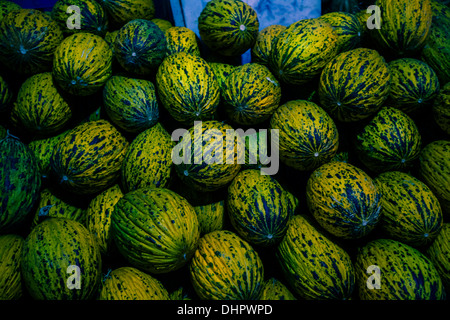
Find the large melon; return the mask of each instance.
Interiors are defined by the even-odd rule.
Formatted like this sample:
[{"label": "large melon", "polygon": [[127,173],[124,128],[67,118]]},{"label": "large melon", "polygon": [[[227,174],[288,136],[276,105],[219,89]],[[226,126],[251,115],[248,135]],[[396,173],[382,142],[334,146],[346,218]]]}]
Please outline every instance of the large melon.
[{"label": "large melon", "polygon": [[348,12],[330,12],[322,15],[318,18],[331,24],[338,36],[338,53],[358,48],[361,44],[363,33],[363,29],[359,19],[356,15]]},{"label": "large melon", "polygon": [[150,20],[154,18],[155,14],[155,6],[153,0],[96,0],[100,2],[107,13],[109,19],[114,27],[119,28],[128,22],[134,19],[143,19]]},{"label": "large melon", "polygon": [[426,254],[432,262],[436,268],[439,273],[442,281],[447,289],[450,285],[450,223],[444,223],[442,229],[433,242],[429,247],[426,252]]},{"label": "large melon", "polygon": [[266,27],[259,32],[254,45],[251,49],[251,62],[256,63],[263,65],[268,66],[269,60],[270,55],[275,42],[280,33],[286,29],[286,26],[274,24],[275,25],[270,25]]},{"label": "large melon", "polygon": [[234,56],[242,54],[253,46],[256,40],[259,29],[259,22],[256,11],[248,4],[239,0],[213,0],[206,3],[198,19],[198,27],[201,40],[212,50],[222,55],[229,56]]},{"label": "large melon", "polygon": [[179,52],[184,52],[198,56],[200,56],[200,48],[198,44],[198,40],[197,36],[194,31],[188,28],[184,27],[175,26],[169,28],[165,31],[165,35],[167,43],[167,48],[166,55],[170,55]]},{"label": "large melon", "polygon": [[285,236],[282,240],[277,249],[276,255],[281,266],[283,273],[290,284],[297,294],[303,298],[309,300],[346,300],[350,298],[353,292],[355,281],[355,271],[349,254],[343,249],[320,232],[302,215],[295,215],[289,222],[288,228]]},{"label": "large melon", "polygon": [[380,201],[381,195],[370,176],[359,168],[345,162],[333,161],[325,164],[316,169],[310,176],[307,182],[306,192],[306,196],[308,207],[314,217],[322,227],[335,236],[347,239],[355,239],[363,237],[370,233],[375,227],[380,219],[381,202]]},{"label": "large melon", "polygon": [[0,235],[0,300],[19,300],[23,295],[21,271],[20,267],[21,261],[21,256],[24,242],[24,238],[22,236],[15,234],[7,234],[3,235]]},{"label": "large melon", "polygon": [[100,251],[94,238],[83,225],[73,220],[62,218],[49,218],[36,226],[26,237],[22,253],[21,271],[25,287],[33,299],[40,300],[85,300],[94,298],[101,281],[101,270],[102,264]]},{"label": "large melon", "polygon": [[200,234],[197,216],[192,206],[182,197],[169,189],[149,187],[140,189],[126,193],[115,205],[112,220],[113,239],[119,251],[129,263],[142,270],[152,273],[165,273],[176,270],[187,264],[190,260],[197,246]]},{"label": "large melon", "polygon": [[231,231],[225,230],[219,230],[207,234],[200,238],[198,247],[189,266],[191,282],[198,296],[203,300],[259,300],[262,292],[264,276],[264,267],[258,253],[251,246],[251,245]]}]

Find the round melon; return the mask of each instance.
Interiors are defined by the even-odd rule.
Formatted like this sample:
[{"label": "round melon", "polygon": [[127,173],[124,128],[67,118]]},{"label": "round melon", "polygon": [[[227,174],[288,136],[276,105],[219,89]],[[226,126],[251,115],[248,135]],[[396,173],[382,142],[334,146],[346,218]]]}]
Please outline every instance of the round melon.
[{"label": "round melon", "polygon": [[134,266],[144,271],[152,273],[166,273],[179,269],[189,262],[196,248],[200,234],[197,217],[194,209],[184,198],[169,189],[149,187],[140,189],[126,193],[116,204],[112,216],[113,239],[119,251],[126,260]]},{"label": "round melon", "polygon": [[433,116],[435,121],[442,130],[450,136],[450,81],[444,86],[442,87],[437,96],[433,104],[432,108]]},{"label": "round melon", "polygon": [[133,74],[144,75],[155,73],[165,56],[167,49],[167,43],[164,33],[156,24],[149,20],[139,19],[134,19],[123,26],[118,32],[115,39],[114,48],[115,56],[123,69]]},{"label": "round melon", "polygon": [[430,31],[432,23],[432,13],[430,0],[400,0],[396,1],[386,0],[376,0],[375,5],[379,7],[380,13],[380,28],[374,28],[368,32],[371,37],[382,51],[398,56],[405,56],[412,55],[420,51],[424,45]]},{"label": "round melon", "polygon": [[0,112],[3,112],[8,110],[10,106],[13,99],[13,94],[9,85],[1,75],[0,76]]},{"label": "round melon", "polygon": [[380,225],[387,234],[394,239],[413,246],[423,246],[432,243],[442,229],[443,221],[443,214],[438,200],[429,187],[418,179],[406,173],[397,171],[389,171],[379,175],[373,180],[381,194],[381,220]]},{"label": "round melon", "polygon": [[159,26],[158,27],[164,32],[166,31],[170,28],[174,26],[173,25],[169,20],[165,19],[158,18],[154,18],[150,20]]},{"label": "round melon", "polygon": [[322,234],[302,215],[295,215],[289,222],[286,234],[277,248],[276,255],[284,275],[296,294],[307,300],[346,300],[350,298],[353,292],[355,281],[355,271],[349,254],[342,248]]},{"label": "round melon", "polygon": [[88,300],[94,298],[101,282],[101,270],[102,264],[101,255],[95,239],[83,225],[73,220],[64,218],[49,218],[36,226],[26,237],[22,253],[21,272],[23,281],[28,292],[34,300]]},{"label": "round melon", "polygon": [[134,19],[143,19],[150,20],[154,18],[155,14],[155,6],[153,0],[132,0],[134,1],[126,0],[101,0],[101,3],[105,11],[107,12],[108,18],[111,24],[119,28],[128,22]]},{"label": "round melon", "polygon": [[286,26],[274,24],[275,25],[270,25],[266,27],[259,32],[254,45],[251,49],[251,62],[256,63],[263,65],[268,66],[269,62],[269,57],[275,42],[280,33],[286,29]]},{"label": "round melon", "polygon": [[342,122],[353,122],[368,118],[377,112],[389,96],[391,78],[388,66],[383,58],[376,50],[365,48],[359,48],[341,53],[328,63],[321,73],[320,78],[318,92],[320,102],[322,107],[335,119]]},{"label": "round melon", "polygon": [[236,176],[245,160],[245,154],[243,146],[243,138],[230,125],[214,120],[197,123],[188,130],[180,130],[179,141],[173,150],[172,156],[177,174],[185,184],[199,191],[215,191],[226,186]]},{"label": "round melon", "polygon": [[213,51],[225,56],[236,56],[242,54],[253,46],[258,35],[259,27],[259,22],[256,11],[248,4],[239,0],[213,0],[206,3],[198,18],[198,27],[201,40]]},{"label": "round melon", "polygon": [[30,133],[41,137],[55,134],[62,129],[68,123],[72,116],[72,111],[66,99],[59,92],[53,80],[51,72],[44,72],[29,77],[21,86],[18,93],[17,98],[12,109],[11,118],[14,124],[19,127],[24,128]]},{"label": "round melon", "polygon": [[450,176],[450,140],[436,140],[427,144],[420,152],[418,164],[418,169],[420,178],[433,192],[439,200],[442,210],[447,216],[450,215],[450,190],[449,186]]},{"label": "round melon", "polygon": [[242,125],[256,125],[268,119],[278,107],[281,99],[281,88],[279,83],[267,67],[256,63],[247,63],[239,68],[227,77],[224,83],[222,90],[221,102],[223,103],[226,114],[232,122]]},{"label": "round melon", "polygon": [[[100,2],[93,0],[57,0],[53,7],[52,6],[51,15],[52,19],[58,23],[62,31],[67,35],[79,32],[89,32],[104,37],[107,31],[109,26],[107,15]],[[75,18],[72,16],[78,14],[80,15]],[[78,13],[75,9],[80,11]]]},{"label": "round melon", "polygon": [[119,268],[112,270],[104,279],[99,295],[98,300],[146,300],[170,300],[168,292],[161,282],[152,276],[133,267],[119,267]]},{"label": "round melon", "polygon": [[359,168],[351,164],[344,162],[333,161],[325,164],[316,169],[310,176],[307,182],[306,191],[306,197],[308,208],[318,223],[327,231],[337,237],[348,239],[356,239],[361,238],[369,234],[376,226],[380,220],[381,200],[380,202],[381,194],[370,176]]},{"label": "round melon", "polygon": [[293,293],[283,283],[277,279],[272,277],[265,281],[264,284],[260,300],[297,300]]},{"label": "round melon", "polygon": [[429,247],[426,252],[427,258],[428,256],[437,270],[445,287],[448,288],[450,285],[450,223],[444,223],[442,229],[433,242]]},{"label": "round melon", "polygon": [[220,91],[222,91],[225,85],[226,78],[233,72],[238,69],[238,67],[227,63],[213,62],[207,62],[210,67],[218,83]]},{"label": "round melon", "polygon": [[233,232],[226,230],[218,230],[207,234],[200,238],[198,247],[189,266],[191,282],[199,298],[203,300],[259,300],[262,292],[264,276],[264,267],[258,253],[253,249],[249,243],[242,239]]},{"label": "round melon", "polygon": [[38,200],[41,183],[41,179],[35,156],[31,150],[22,142],[17,138],[7,133],[6,137],[0,139],[0,234],[9,232],[23,223],[32,211]]},{"label": "round melon", "polygon": [[127,132],[134,133],[139,133],[151,127],[157,123],[159,119],[159,110],[155,87],[151,81],[143,79],[138,79],[120,75],[113,75],[106,83],[103,92],[103,100],[106,113],[111,121],[120,128]]},{"label": "round melon", "polygon": [[277,39],[274,43],[269,58],[269,68],[275,77],[276,77],[282,82],[294,85],[299,85],[307,83],[318,76],[327,63],[338,53],[338,35],[330,24],[320,19],[303,19],[292,24],[278,35]]},{"label": "round melon", "polygon": [[424,62],[420,60],[412,58],[401,58],[392,61],[388,64],[391,76],[391,82],[389,100],[389,105],[399,109],[409,114],[421,108],[430,107],[433,103],[440,90],[440,86],[438,78],[434,70]]},{"label": "round melon", "polygon": [[6,234],[4,235],[0,235],[0,300],[17,300],[23,297],[23,293],[22,284],[20,264],[21,264],[21,256],[25,239],[21,236],[16,234]]},{"label": "round melon", "polygon": [[33,74],[51,70],[54,52],[63,40],[63,34],[58,24],[52,20],[50,16],[38,10],[32,9],[11,10],[0,22],[0,62],[12,71],[23,74]]},{"label": "round melon", "polygon": [[421,135],[414,121],[406,114],[398,109],[390,107],[383,107],[369,123],[357,134],[355,143],[358,156],[363,164],[370,170],[378,173],[391,170],[397,170],[401,171],[411,167],[414,161],[418,157],[421,147]]},{"label": "round melon", "polygon": [[207,62],[200,57],[184,52],[169,55],[162,63],[156,75],[156,83],[159,96],[164,107],[175,120],[184,124],[192,125],[194,120],[210,120],[214,118],[219,101],[220,95],[218,83],[213,72]]},{"label": "round melon", "polygon": [[339,134],[336,126],[333,120],[323,109],[313,102],[302,100],[293,100],[287,102],[279,107],[274,113],[270,121],[270,128],[278,131],[279,140],[278,144],[279,156],[282,162],[289,166],[302,171],[313,170],[319,166],[331,160],[337,152],[339,144]]},{"label": "round melon", "polygon": [[152,127],[143,131],[132,140],[124,159],[121,170],[121,180],[125,191],[132,191],[140,188],[153,186],[158,187],[165,187],[168,185],[172,169],[172,149],[174,144],[169,134],[159,122]]},{"label": "round melon", "polygon": [[165,30],[165,35],[167,43],[167,48],[166,55],[170,55],[179,52],[184,52],[198,56],[200,56],[200,49],[198,44],[198,40],[195,32],[188,28],[175,26]]},{"label": "round melon", "polygon": [[109,187],[119,178],[121,166],[126,154],[129,143],[121,133],[106,120],[99,120],[84,123],[77,126],[65,135],[53,151],[50,162],[53,171],[56,175],[59,185],[71,192],[78,194],[94,194],[102,191]]},{"label": "round melon", "polygon": [[[444,288],[438,272],[430,260],[422,253],[416,249],[410,246],[398,241],[390,239],[377,239],[371,241],[358,249],[355,264],[356,276],[356,280],[358,288],[358,295],[361,300],[442,300],[446,297]],[[379,277],[377,282],[377,276],[375,267],[379,269]]]},{"label": "round melon", "polygon": [[70,94],[78,96],[85,96],[93,94],[101,89],[112,74],[112,51],[106,41],[101,37],[92,33],[81,32],[70,35],[62,41],[60,46],[56,49],[53,61],[53,68],[52,72],[55,81],[62,89]]},{"label": "round melon", "polygon": [[286,231],[288,221],[294,214],[298,201],[295,197],[283,188],[277,180],[271,176],[267,175],[262,175],[259,170],[253,169],[250,169],[239,172],[233,180],[228,189],[227,204],[227,212],[233,226],[239,235],[245,240],[252,244],[260,246],[272,246],[280,242]]}]

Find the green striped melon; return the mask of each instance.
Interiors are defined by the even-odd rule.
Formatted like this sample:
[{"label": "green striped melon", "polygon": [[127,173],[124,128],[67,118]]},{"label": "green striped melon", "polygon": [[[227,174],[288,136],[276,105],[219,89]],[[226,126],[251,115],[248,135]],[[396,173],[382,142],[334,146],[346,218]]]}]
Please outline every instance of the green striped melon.
[{"label": "green striped melon", "polygon": [[259,22],[256,11],[248,4],[239,0],[213,0],[206,3],[198,18],[198,27],[201,40],[213,51],[225,56],[236,56],[242,54],[253,46],[256,40],[259,29]]},{"label": "green striped melon", "polygon": [[22,281],[20,265],[21,263],[21,258],[24,242],[24,238],[17,234],[7,234],[3,235],[0,235],[0,300],[17,300],[23,297]]},{"label": "green striped melon", "polygon": [[420,60],[412,58],[401,58],[392,61],[388,64],[391,76],[391,82],[389,100],[389,105],[397,108],[409,114],[421,108],[431,107],[440,89],[439,81],[436,72],[427,64]]},{"label": "green striped melon", "polygon": [[339,134],[336,126],[332,118],[319,106],[313,102],[302,100],[291,100],[280,106],[274,113],[270,121],[270,128],[278,130],[279,140],[278,144],[279,156],[282,162],[289,166],[302,171],[313,170],[332,159],[337,152],[339,145]]},{"label": "green striped melon", "polygon": [[159,119],[159,110],[155,87],[152,82],[148,80],[135,78],[119,75],[113,75],[106,83],[103,89],[103,96],[104,108],[110,120],[120,128],[127,132],[135,133],[139,133],[151,127],[157,123]]},{"label": "green striped melon", "polygon": [[262,175],[259,170],[253,169],[249,169],[239,172],[228,187],[227,205],[228,215],[234,228],[242,238],[252,244],[260,246],[272,246],[280,242],[283,237],[284,237],[289,219],[293,216],[299,200],[291,194],[274,178],[268,175]]},{"label": "green striped melon", "polygon": [[200,48],[198,44],[198,40],[197,36],[194,31],[188,28],[184,27],[175,26],[169,28],[165,31],[165,35],[167,43],[167,48],[166,55],[170,55],[179,52],[184,52],[198,56],[200,56]]},{"label": "green striped melon", "polygon": [[170,28],[174,26],[173,25],[169,20],[165,19],[157,18],[152,18],[154,19],[149,19],[153,22],[158,25],[158,26],[161,30],[165,32],[166,31]]},{"label": "green striped melon", "polygon": [[11,118],[14,124],[19,127],[24,128],[30,133],[41,137],[48,136],[58,133],[70,120],[72,116],[72,111],[66,99],[60,93],[54,82],[51,72],[44,72],[29,77],[21,86],[17,95],[17,98],[12,109]]},{"label": "green striped melon", "polygon": [[222,230],[224,226],[225,222],[226,213],[225,206],[225,201],[221,199],[221,201],[200,205],[193,206],[197,216],[198,221],[201,235],[217,230]]},{"label": "green striped melon", "polygon": [[[398,241],[390,239],[377,239],[371,241],[358,249],[355,264],[356,276],[356,280],[358,288],[358,295],[361,300],[442,300],[446,297],[444,288],[438,272],[430,260],[422,253],[418,250],[410,246]],[[379,287],[375,287],[377,281],[371,282],[372,277],[376,279],[377,275],[373,267],[379,268]]]},{"label": "green striped melon", "polygon": [[196,248],[200,234],[197,217],[195,211],[188,201],[170,189],[149,187],[140,189],[126,193],[115,205],[112,220],[113,239],[121,255],[132,265],[144,271],[152,273],[166,273],[179,269],[189,262]]},{"label": "green striped melon", "polygon": [[260,300],[297,300],[293,293],[289,290],[287,286],[285,285],[279,280],[273,277],[265,281],[264,284]]},{"label": "green striped melon", "polygon": [[63,34],[58,24],[52,20],[50,16],[38,10],[32,9],[11,10],[0,22],[0,63],[7,68],[14,72],[28,75],[51,70],[54,52],[63,40]]},{"label": "green striped melon", "polygon": [[380,225],[387,234],[394,239],[413,246],[423,246],[432,243],[442,229],[443,221],[443,214],[438,199],[426,185],[418,179],[406,173],[398,171],[389,171],[379,175],[373,180],[381,194],[381,220]]},{"label": "green striped melon", "polygon": [[269,62],[269,57],[275,42],[280,33],[286,29],[286,26],[276,24],[270,25],[266,27],[259,32],[254,45],[251,49],[251,62],[256,63],[263,65],[268,66]]},{"label": "green striped melon", "polygon": [[233,72],[238,69],[238,67],[228,63],[214,62],[207,62],[210,67],[218,83],[219,89],[222,93],[222,91],[225,85],[225,82],[228,76]]},{"label": "green striped melon", "polygon": [[369,170],[380,173],[380,172],[392,170],[404,170],[410,167],[419,155],[422,141],[421,135],[414,121],[406,114],[398,109],[390,107],[383,107],[361,131],[357,134],[355,143],[359,158]]},{"label": "green striped melon", "polygon": [[432,107],[433,117],[435,121],[442,130],[450,136],[450,81],[444,86],[442,87],[437,96],[434,102]]},{"label": "green striped melon", "polygon": [[378,111],[389,96],[391,78],[388,66],[383,58],[376,50],[365,48],[357,48],[339,54],[325,66],[320,76],[318,92],[321,105],[332,117],[342,122],[353,122],[368,118]]},{"label": "green striped melon", "polygon": [[217,230],[204,235],[200,240],[197,248],[189,266],[190,278],[195,291],[201,300],[259,300],[262,292],[264,276],[264,267],[257,251],[254,250],[250,244],[231,231],[227,230]]},{"label": "green striped melon", "polygon": [[338,37],[332,26],[328,23],[319,19],[303,19],[292,24],[278,35],[277,39],[274,43],[269,58],[269,68],[272,72],[281,82],[294,85],[299,85],[307,83],[319,75],[327,63],[334,58],[338,51]]},{"label": "green striped melon", "polygon": [[338,41],[338,53],[342,52],[352,50],[360,46],[362,41],[363,31],[360,21],[356,15],[348,12],[329,12],[319,17],[319,19],[323,20],[331,24],[338,36],[337,43]]},{"label": "green striped melon", "polygon": [[117,268],[108,273],[108,274],[103,280],[102,286],[99,295],[98,300],[149,300],[169,300],[169,294],[167,290],[160,281],[152,276],[133,267],[126,266]]},{"label": "green striped melon", "polygon": [[143,131],[132,140],[124,159],[121,170],[121,182],[126,192],[135,190],[140,188],[153,186],[158,187],[164,187],[168,186],[169,181],[172,169],[172,149],[174,144],[170,136],[161,123],[157,123],[152,127]]},{"label": "green striped melon", "polygon": [[6,0],[0,0],[0,21],[11,11],[21,9],[23,8],[17,3],[12,1]]},{"label": "green striped melon", "polygon": [[95,239],[83,225],[73,220],[64,218],[49,218],[36,226],[26,237],[22,253],[21,272],[23,281],[28,292],[33,299],[38,300],[86,300],[93,299],[97,293],[101,280],[101,270],[102,264],[101,255]]},{"label": "green striped melon", "polygon": [[333,161],[325,164],[316,169],[310,176],[307,182],[306,191],[306,197],[308,208],[317,222],[326,230],[334,236],[346,239],[356,239],[361,238],[369,234],[376,226],[380,220],[381,200],[381,194],[371,177],[361,169],[351,164],[345,162]]},{"label": "green striped melon", "polygon": [[219,101],[220,95],[218,83],[213,72],[208,64],[203,58],[184,52],[179,52],[166,57],[157,72],[156,77],[156,83],[158,91],[162,104],[169,113],[173,119],[183,124],[192,125],[194,120],[210,120],[214,118]]},{"label": "green striped melon", "polygon": [[284,275],[296,294],[307,300],[346,300],[351,298],[355,284],[355,271],[349,254],[343,249],[324,235],[302,215],[295,215],[289,222],[288,228],[285,236],[277,248],[276,255]]},{"label": "green striped melon", "polygon": [[101,37],[92,33],[80,32],[71,35],[65,38],[55,52],[52,71],[55,82],[65,91],[72,95],[81,96],[88,96],[100,90],[112,74],[112,51],[106,41]]},{"label": "green striped melon", "polygon": [[143,19],[150,20],[154,18],[155,14],[155,6],[153,0],[101,0],[101,3],[108,16],[108,18],[112,25],[118,28],[122,27],[126,23],[134,19]]},{"label": "green striped melon", "polygon": [[129,144],[123,135],[113,126],[107,120],[98,120],[84,123],[77,126],[66,134],[54,150],[50,159],[50,164],[60,186],[71,192],[78,194],[94,194],[102,191],[111,186],[119,178],[121,166],[128,148]]},{"label": "green striped melon", "polygon": [[13,99],[13,94],[9,85],[1,75],[0,76],[0,112],[8,111]]},{"label": "green striped melon", "polygon": [[450,223],[444,223],[442,229],[433,242],[426,251],[426,254],[432,262],[438,271],[442,281],[447,289],[450,285]]}]

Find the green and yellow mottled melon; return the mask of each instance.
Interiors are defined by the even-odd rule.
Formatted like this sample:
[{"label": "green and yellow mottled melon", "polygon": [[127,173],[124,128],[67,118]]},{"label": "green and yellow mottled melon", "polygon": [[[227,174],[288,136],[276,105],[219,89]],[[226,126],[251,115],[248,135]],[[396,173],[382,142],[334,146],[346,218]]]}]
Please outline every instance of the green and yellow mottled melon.
[{"label": "green and yellow mottled melon", "polygon": [[380,28],[372,28],[368,33],[375,41],[380,50],[399,56],[405,56],[412,55],[420,51],[424,45],[430,31],[432,23],[432,13],[430,0],[399,0],[395,1],[387,0],[378,0],[374,3],[379,7],[380,13]]},{"label": "green and yellow mottled melon", "polygon": [[226,212],[225,209],[225,201],[221,201],[200,205],[194,206],[194,209],[197,215],[201,235],[217,230],[222,230],[224,226]]},{"label": "green and yellow mottled melon", "polygon": [[208,64],[214,74],[219,86],[219,89],[222,91],[224,87],[225,81],[228,76],[238,68],[238,67],[227,63],[213,62],[208,62]]},{"label": "green and yellow mottled melon", "polygon": [[355,122],[369,117],[378,111],[389,96],[391,78],[388,66],[383,58],[376,50],[365,48],[358,48],[341,53],[328,63],[321,73],[320,78],[318,92],[321,105],[333,118],[343,122]]},{"label": "green and yellow mottled melon", "polygon": [[242,54],[253,46],[256,40],[259,29],[259,22],[256,11],[248,4],[239,0],[213,0],[206,3],[198,19],[198,27],[201,40],[213,51],[226,56],[236,56]]},{"label": "green and yellow mottled melon", "polygon": [[23,8],[18,4],[15,2],[7,0],[0,0],[0,21],[11,11],[21,9]]},{"label": "green and yellow mottled melon", "polygon": [[[77,32],[88,32],[96,34],[103,37],[107,32],[109,24],[107,15],[101,4],[95,0],[57,0],[53,7],[52,6],[51,15],[52,19],[58,23],[64,34],[71,34]],[[79,12],[75,11],[72,6],[76,6]],[[80,14],[74,18],[73,14]]]},{"label": "green and yellow mottled melon", "polygon": [[59,92],[53,80],[51,72],[44,72],[29,77],[21,86],[18,93],[17,98],[12,109],[11,118],[15,125],[39,137],[47,136],[58,133],[68,123],[72,116],[72,111],[66,99]]},{"label": "green and yellow mottled melon", "polygon": [[323,20],[331,24],[338,36],[337,43],[338,41],[338,53],[342,52],[352,50],[360,46],[363,33],[363,30],[360,21],[356,15],[348,12],[329,12],[319,17],[319,19]]},{"label": "green and yellow mottled melon", "polygon": [[13,94],[11,90],[9,85],[1,75],[0,76],[0,112],[3,112],[8,110],[11,105],[12,100],[13,98]]},{"label": "green and yellow mottled melon", "polygon": [[[442,300],[445,296],[444,288],[438,272],[430,260],[422,253],[416,249],[396,240],[386,239],[376,239],[359,248],[356,258],[355,265],[358,293],[360,300]],[[375,268],[379,268],[379,275],[377,280],[377,272]]]},{"label": "green and yellow mottled melon", "polygon": [[120,267],[113,270],[103,279],[103,283],[99,295],[98,300],[169,300],[169,293],[160,281],[149,274],[143,272],[133,267]]},{"label": "green and yellow mottled melon", "polygon": [[236,176],[245,160],[245,154],[243,138],[229,125],[215,120],[198,122],[188,130],[180,130],[180,135],[176,138],[181,139],[173,149],[172,156],[177,174],[185,184],[199,191],[215,191],[226,186]]},{"label": "green and yellow mottled melon", "polygon": [[41,11],[33,9],[20,9],[9,12],[0,22],[0,62],[6,67],[15,72],[26,74],[33,74],[51,70],[54,52],[63,40],[63,34],[57,23]]},{"label": "green and yellow mottled melon", "polygon": [[289,222],[288,228],[285,236],[282,240],[277,249],[276,255],[285,277],[296,294],[307,300],[346,300],[350,298],[353,292],[355,281],[355,271],[350,257],[346,251],[322,234],[302,215],[295,215]]},{"label": "green and yellow mottled melon", "polygon": [[268,66],[269,62],[269,57],[271,53],[274,43],[281,32],[285,30],[287,26],[279,25],[270,25],[266,27],[259,32],[254,45],[251,49],[251,62],[256,63],[263,65]]},{"label": "green and yellow mottled melon", "polygon": [[281,99],[281,88],[279,83],[267,67],[256,63],[247,63],[239,68],[228,76],[225,81],[222,92],[221,101],[224,105],[224,108],[227,115],[233,122],[242,125],[256,125],[268,119],[278,107]]},{"label": "green and yellow mottled melon", "polygon": [[82,224],[73,220],[64,218],[49,218],[36,226],[26,237],[22,253],[21,272],[23,281],[28,292],[34,300],[86,300],[94,298],[101,281],[101,270],[102,264],[101,255],[95,239]]},{"label": "green and yellow mottled melon", "polygon": [[432,243],[439,233],[443,224],[443,216],[440,204],[437,198],[429,188],[422,182],[409,174],[398,171],[389,171],[379,175],[373,180],[381,194],[381,220],[380,225],[389,236],[396,240],[412,246],[422,246]]},{"label": "green and yellow mottled melon", "polygon": [[0,300],[17,300],[22,298],[23,294],[21,274],[20,266],[21,262],[21,256],[24,242],[24,238],[22,236],[15,234],[7,234],[3,235],[0,235]]},{"label": "green and yellow mottled melon", "polygon": [[432,262],[438,271],[442,281],[445,287],[448,288],[450,285],[450,223],[444,223],[442,229],[433,242],[429,247],[426,252],[426,254]]},{"label": "green and yellow mottled melon", "polygon": [[102,6],[107,13],[110,21],[113,25],[119,28],[128,22],[134,19],[143,19],[150,20],[154,18],[155,14],[155,6],[153,0],[96,0],[101,2]]},{"label": "green and yellow mottled melon", "polygon": [[140,188],[153,186],[158,187],[167,187],[170,178],[172,167],[172,149],[174,144],[170,136],[161,123],[157,123],[152,127],[142,132],[134,138],[131,142],[127,152],[125,156],[121,170],[121,174],[122,184],[125,191],[132,191]]},{"label": "green and yellow mottled melon", "polygon": [[220,95],[218,83],[213,72],[207,62],[200,57],[184,52],[180,52],[166,57],[162,63],[156,75],[156,83],[159,96],[163,105],[175,120],[184,124],[193,125],[193,120],[210,120],[214,118],[219,101]]},{"label": "green and yellow mottled melon", "polygon": [[314,170],[319,166],[331,160],[337,152],[339,144],[339,134],[336,126],[332,118],[320,107],[315,103],[304,100],[293,100],[287,102],[278,108],[274,113],[270,121],[270,128],[278,131],[279,138],[278,147],[280,159],[287,165],[299,170]]},{"label": "green and yellow mottled melon", "polygon": [[165,31],[165,35],[167,43],[167,48],[166,55],[170,55],[179,52],[184,52],[198,56],[200,56],[200,49],[198,44],[198,40],[196,34],[190,28],[182,27],[175,26],[170,28]]},{"label": "green and yellow mottled melon", "polygon": [[106,83],[103,92],[103,100],[106,113],[114,124],[127,132],[135,133],[139,133],[151,127],[157,123],[159,119],[159,110],[155,87],[151,81],[143,79],[138,79],[120,75],[113,75]]},{"label": "green and yellow mottled melon", "polygon": [[315,170],[310,176],[307,182],[306,192],[306,196],[308,207],[314,217],[323,228],[335,236],[346,239],[355,239],[363,237],[370,233],[376,226],[380,219],[381,201],[380,203],[381,194],[374,183],[371,177],[361,169],[348,163],[335,161],[324,164]]},{"label": "green and yellow mottled melon", "polygon": [[449,186],[450,176],[450,140],[436,140],[429,143],[421,150],[419,157],[419,162],[418,167],[420,178],[433,192],[439,200],[442,210],[447,216],[450,215],[450,190]]},{"label": "green and yellow mottled melon", "polygon": [[170,300],[176,300],[174,301],[181,300],[192,300],[189,296],[189,294],[184,291],[186,290],[182,287],[179,287],[179,288],[172,292],[169,296],[170,296]]},{"label": "green and yellow mottled melon", "polygon": [[174,26],[169,20],[165,19],[158,18],[154,18],[150,20],[159,26],[158,27],[164,32],[166,31],[170,28]]},{"label": "green and yellow mottled melon", "polygon": [[218,230],[207,234],[200,238],[198,247],[189,266],[191,282],[197,295],[203,300],[259,300],[263,289],[264,271],[264,267],[258,253],[251,246],[251,245],[234,233],[227,230]]},{"label": "green and yellow mottled melon", "polygon": [[289,219],[293,216],[299,200],[294,197],[274,178],[268,175],[262,175],[259,170],[253,169],[250,169],[239,172],[228,187],[227,205],[228,215],[232,225],[240,236],[245,240],[252,244],[262,246],[272,246],[280,242],[283,237],[284,237]]},{"label": "green and yellow mottled melon", "polygon": [[421,148],[421,135],[414,121],[406,114],[398,109],[390,107],[383,107],[376,115],[357,135],[355,144],[358,152],[358,156],[363,164],[372,171],[378,173],[391,170],[397,170],[401,171],[410,167],[418,156]]},{"label": "green and yellow mottled melon", "polygon": [[438,78],[434,70],[424,62],[420,60],[412,58],[399,58],[388,63],[391,76],[391,82],[389,100],[389,105],[399,109],[409,114],[419,109],[432,105],[434,100],[439,92],[440,86]]},{"label": "green and yellow mottled melon", "polygon": [[334,58],[338,51],[338,35],[330,24],[320,19],[303,19],[292,24],[278,35],[277,39],[274,43],[269,58],[269,68],[272,72],[280,81],[288,84],[297,85],[305,84],[318,76],[327,63]]},{"label": "green and yellow mottled melon", "polygon": [[112,217],[112,230],[115,243],[122,256],[134,266],[142,270],[152,273],[166,273],[180,268],[189,262],[197,246],[200,234],[197,216],[192,206],[182,197],[169,189],[149,187],[140,189],[126,193],[115,205]]},{"label": "green and yellow mottled melon", "polygon": [[446,133],[450,135],[450,81],[444,86],[442,87],[437,96],[433,104],[432,110],[434,119],[440,128]]},{"label": "green and yellow mottled melon", "polygon": [[112,244],[111,219],[115,204],[123,197],[123,193],[119,185],[116,184],[100,193],[91,200],[86,211],[86,227],[96,238],[100,251],[103,255],[107,255]]},{"label": "green and yellow mottled melon", "polygon": [[85,209],[78,206],[74,203],[72,203],[62,198],[52,190],[47,188],[41,190],[38,205],[37,203],[35,214],[32,222],[31,223],[31,228],[35,227],[36,225],[49,218],[56,217],[71,219],[85,225],[86,217]]},{"label": "green and yellow mottled melon", "polygon": [[119,131],[106,120],[98,120],[84,123],[77,126],[65,135],[54,150],[51,157],[50,162],[53,171],[58,179],[59,185],[74,193],[81,194],[93,194],[104,190],[112,185],[120,175],[120,171],[129,143]]},{"label": "green and yellow mottled melon", "polygon": [[112,51],[107,42],[101,37],[91,33],[80,32],[71,35],[65,38],[55,52],[52,71],[55,82],[65,91],[73,95],[82,96],[90,95],[100,90],[112,74]]},{"label": "green and yellow mottled melon", "polygon": [[264,284],[260,300],[297,300],[293,293],[280,281],[272,276],[271,278],[265,281]]},{"label": "green and yellow mottled melon", "polygon": [[6,137],[0,139],[0,233],[5,233],[21,225],[32,211],[35,204],[37,203],[41,186],[41,180],[39,171],[35,157],[31,150],[22,142],[17,138],[7,133]]}]

